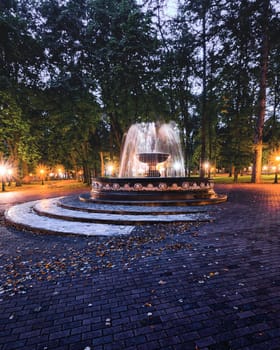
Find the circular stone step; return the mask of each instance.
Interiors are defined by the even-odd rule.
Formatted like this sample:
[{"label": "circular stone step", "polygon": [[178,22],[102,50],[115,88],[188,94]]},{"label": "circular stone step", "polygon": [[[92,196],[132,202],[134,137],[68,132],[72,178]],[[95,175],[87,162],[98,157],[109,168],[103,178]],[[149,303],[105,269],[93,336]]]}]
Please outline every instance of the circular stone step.
[{"label": "circular stone step", "polygon": [[142,206],[134,207],[132,212],[129,208],[111,206],[107,210],[92,204],[88,205],[83,208],[79,206],[79,201],[77,197],[71,201],[73,208],[65,208],[61,204],[71,200],[67,197],[53,198],[29,202],[13,206],[5,212],[5,218],[7,223],[17,228],[37,232],[67,234],[94,235],[102,236],[128,234],[133,230],[134,225],[141,224],[167,223],[178,222],[213,221],[213,218],[204,210],[200,211],[199,208],[193,208],[182,212],[182,208],[173,209],[156,207],[147,211]]},{"label": "circular stone step", "polygon": [[193,213],[205,213],[210,209],[205,206],[185,206],[181,207],[175,206],[155,206],[151,207],[147,206],[137,205],[129,206],[131,205],[111,204],[113,203],[107,204],[100,203],[84,200],[89,196],[85,195],[78,196],[70,196],[66,197],[58,198],[57,205],[66,209],[81,211],[98,213],[119,214],[124,214],[143,215],[144,213],[156,215],[182,214]]},{"label": "circular stone step", "polygon": [[55,219],[45,216],[40,216],[33,210],[34,206],[41,201],[33,201],[13,206],[5,211],[5,219],[7,224],[21,230],[25,230],[38,233],[62,234],[69,235],[100,236],[107,236],[126,235],[130,234],[134,227],[131,225],[111,225],[99,223],[98,224],[90,223],[78,222],[68,221],[70,220]]},{"label": "circular stone step", "polygon": [[60,199],[55,198],[53,199],[41,200],[33,206],[33,210],[39,215],[57,219],[72,221],[96,223],[121,224],[129,224],[133,225],[138,224],[153,223],[166,222],[164,223],[177,222],[208,221],[212,219],[207,213],[183,213],[183,214],[175,212],[167,214],[158,212],[155,210],[148,213],[144,213],[140,211],[135,215],[128,212],[123,213],[125,214],[114,213],[86,212],[63,208],[57,205],[59,200]]}]

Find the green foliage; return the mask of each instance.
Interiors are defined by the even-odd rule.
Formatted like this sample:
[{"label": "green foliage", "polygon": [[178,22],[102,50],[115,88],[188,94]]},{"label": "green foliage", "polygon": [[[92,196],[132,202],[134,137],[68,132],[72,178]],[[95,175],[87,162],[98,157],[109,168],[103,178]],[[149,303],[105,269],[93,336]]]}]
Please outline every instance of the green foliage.
[{"label": "green foliage", "polygon": [[22,119],[22,112],[16,101],[9,93],[0,91],[0,141],[1,139],[0,148],[0,152],[13,163],[17,164],[19,160],[23,161],[30,164],[37,160],[39,157],[38,150],[36,146],[34,137],[30,135],[30,124]]},{"label": "green foliage", "polygon": [[152,81],[151,68],[156,51],[157,41],[155,34],[152,30],[150,15],[142,13],[136,1],[96,0],[91,2],[90,13],[90,17],[87,29],[87,47],[93,67],[92,73],[97,85],[100,100],[110,128],[113,141],[119,150],[121,144],[122,136],[130,124],[136,121],[139,115],[144,115],[150,112],[151,100],[149,94],[153,89],[154,82]]},{"label": "green foliage", "polygon": [[[1,1],[0,8],[0,93],[1,99],[0,150],[19,163],[25,162],[35,167],[37,161],[46,162],[51,166],[61,162],[67,168],[83,168],[89,181],[91,172],[99,173],[100,168],[99,152],[105,152],[112,157],[118,156],[122,141],[122,135],[133,122],[158,119],[175,120],[181,129],[187,168],[197,168],[203,159],[208,160],[213,164],[240,169],[252,163],[252,147],[257,116],[263,19],[261,9],[265,0],[245,1],[214,0],[200,1],[190,0],[184,1],[173,19],[161,17],[165,1],[148,0],[149,9],[140,6],[137,0],[42,0]],[[278,147],[279,141],[280,83],[279,18],[271,6],[269,13],[269,34],[270,52],[267,83],[268,105],[264,136],[268,149]]]}]

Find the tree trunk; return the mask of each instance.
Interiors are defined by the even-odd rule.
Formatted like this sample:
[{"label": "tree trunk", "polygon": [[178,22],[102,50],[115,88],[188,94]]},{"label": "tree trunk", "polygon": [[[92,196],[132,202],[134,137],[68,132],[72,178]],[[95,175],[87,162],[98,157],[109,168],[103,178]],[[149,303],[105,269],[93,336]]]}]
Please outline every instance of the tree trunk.
[{"label": "tree trunk", "polygon": [[206,54],[206,13],[205,9],[203,9],[202,24],[202,30],[203,30],[202,34],[203,64],[202,62],[203,68],[203,89],[202,93],[201,114],[201,144],[200,165],[200,177],[205,177],[205,172],[206,150],[206,129],[207,125],[206,110],[206,100],[207,96],[206,91],[207,86],[206,79],[207,79],[206,74],[206,68],[207,63]]},{"label": "tree trunk", "polygon": [[87,161],[84,161],[83,164],[83,168],[84,180],[83,178],[84,183],[88,184],[89,186],[91,183],[91,174],[89,166]]},{"label": "tree trunk", "polygon": [[266,99],[266,85],[267,77],[268,55],[268,18],[269,0],[263,0],[263,12],[264,16],[262,45],[261,60],[260,69],[261,67],[260,87],[258,116],[257,121],[255,137],[254,144],[254,159],[252,175],[251,182],[256,183],[261,183],[262,158],[263,142],[263,132],[265,115]]},{"label": "tree trunk", "polygon": [[103,152],[99,152],[100,156],[101,166],[101,176],[102,178],[105,174],[105,172],[104,159]]},{"label": "tree trunk", "polygon": [[237,168],[235,168],[234,171],[234,183],[237,183],[238,182],[238,178],[239,172]]}]

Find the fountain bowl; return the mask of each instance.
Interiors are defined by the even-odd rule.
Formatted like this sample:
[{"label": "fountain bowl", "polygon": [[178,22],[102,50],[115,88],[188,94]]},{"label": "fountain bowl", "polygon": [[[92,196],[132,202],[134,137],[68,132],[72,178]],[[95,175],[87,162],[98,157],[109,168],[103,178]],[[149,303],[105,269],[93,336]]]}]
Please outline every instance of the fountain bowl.
[{"label": "fountain bowl", "polygon": [[169,154],[168,153],[154,152],[148,152],[144,153],[140,153],[137,155],[140,162],[151,164],[155,165],[159,163],[165,162],[169,156]]},{"label": "fountain bowl", "polygon": [[161,176],[160,172],[156,169],[157,164],[165,162],[168,158],[169,157],[169,153],[155,152],[144,152],[146,153],[141,153],[137,154],[137,156],[140,162],[148,164],[149,169],[147,173],[146,174],[147,177],[159,177]]}]

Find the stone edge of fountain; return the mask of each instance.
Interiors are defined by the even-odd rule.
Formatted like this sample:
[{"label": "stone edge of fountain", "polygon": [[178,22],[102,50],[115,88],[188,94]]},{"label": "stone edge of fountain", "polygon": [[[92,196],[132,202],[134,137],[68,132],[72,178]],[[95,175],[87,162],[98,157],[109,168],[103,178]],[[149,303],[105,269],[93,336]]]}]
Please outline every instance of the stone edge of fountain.
[{"label": "stone edge of fountain", "polygon": [[131,205],[160,206],[168,205],[171,206],[204,205],[217,204],[227,200],[227,195],[216,194],[214,190],[214,180],[210,178],[186,177],[164,177],[156,178],[150,177],[132,178],[98,177],[92,179],[92,189],[89,198],[85,197],[81,199],[99,203]]}]

